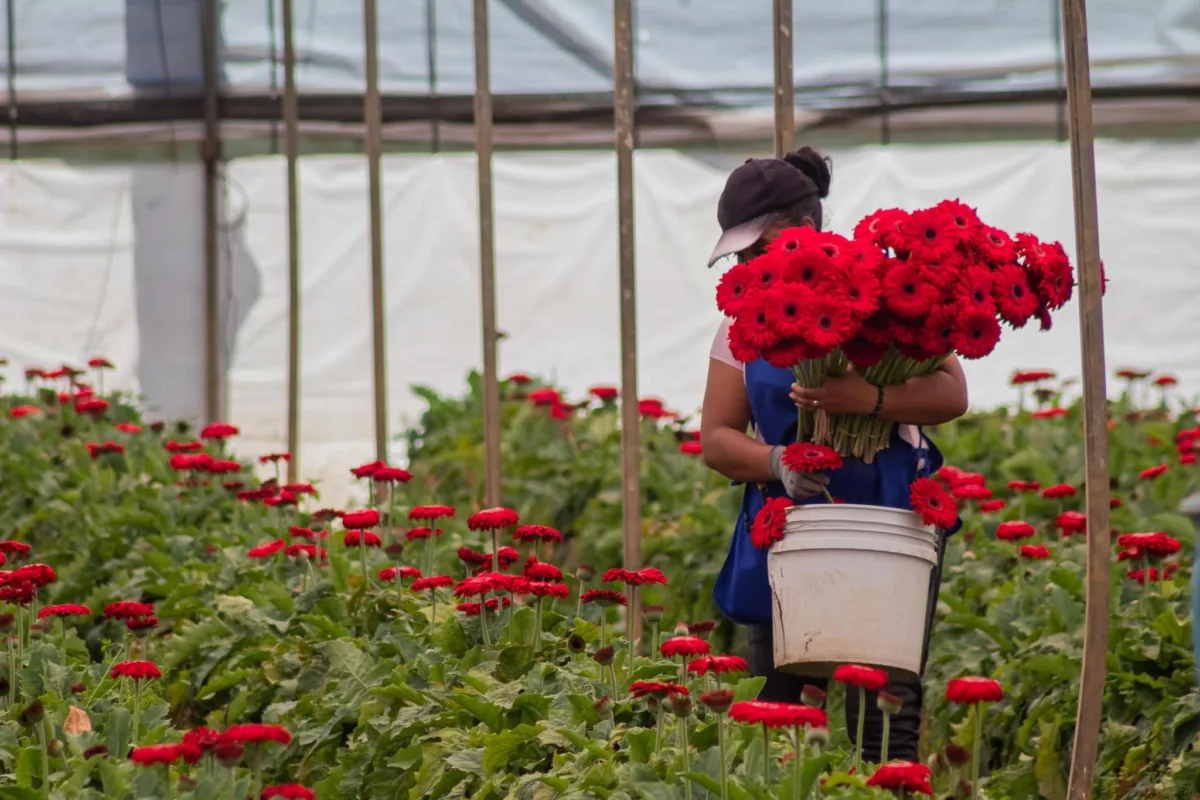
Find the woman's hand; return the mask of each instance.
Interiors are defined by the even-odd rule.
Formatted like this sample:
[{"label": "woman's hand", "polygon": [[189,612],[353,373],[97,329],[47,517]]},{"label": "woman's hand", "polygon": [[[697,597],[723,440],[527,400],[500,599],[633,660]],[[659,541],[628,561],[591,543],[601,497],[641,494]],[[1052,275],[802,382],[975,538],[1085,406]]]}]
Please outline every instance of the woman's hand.
[{"label": "woman's hand", "polygon": [[821,387],[813,388],[805,388],[796,383],[792,385],[791,397],[798,407],[813,410],[822,410],[832,414],[870,415],[875,409],[878,399],[878,389],[853,369],[849,369],[843,376],[824,376]]}]

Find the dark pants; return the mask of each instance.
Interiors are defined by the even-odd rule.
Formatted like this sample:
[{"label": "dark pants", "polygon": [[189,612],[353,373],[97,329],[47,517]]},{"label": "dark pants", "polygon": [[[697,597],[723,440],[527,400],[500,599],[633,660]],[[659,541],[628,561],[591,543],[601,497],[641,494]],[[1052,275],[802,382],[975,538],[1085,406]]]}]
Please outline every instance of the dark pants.
[{"label": "dark pants", "polygon": [[[749,630],[749,668],[752,676],[762,676],[767,678],[758,700],[799,703],[802,689],[806,684],[827,690],[827,679],[793,675],[777,671],[774,666],[772,626],[768,625],[751,626]],[[902,700],[901,710],[892,717],[889,736],[888,759],[919,760],[918,750],[923,692],[920,679],[890,682],[884,690]],[[882,714],[877,705],[876,692],[868,691],[865,696],[867,700],[863,747],[865,760],[879,763],[882,740]],[[928,655],[929,643],[940,584],[941,564],[945,548],[945,536],[940,546],[938,567],[931,574],[922,663],[922,672]],[[859,708],[859,691],[853,687],[847,687],[845,708],[847,728],[852,742],[856,739]]]}]

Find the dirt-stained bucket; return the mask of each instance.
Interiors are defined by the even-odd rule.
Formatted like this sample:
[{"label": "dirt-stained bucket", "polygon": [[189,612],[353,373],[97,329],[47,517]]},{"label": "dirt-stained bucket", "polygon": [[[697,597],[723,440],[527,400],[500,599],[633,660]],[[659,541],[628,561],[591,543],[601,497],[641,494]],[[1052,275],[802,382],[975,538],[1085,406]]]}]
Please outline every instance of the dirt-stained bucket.
[{"label": "dirt-stained bucket", "polygon": [[940,533],[910,511],[881,507],[853,505],[815,505],[790,508],[783,540],[772,546],[767,561],[773,601],[774,664],[782,671],[804,675],[829,676],[838,665],[852,663],[886,669],[894,679],[915,676],[920,672],[932,574],[938,562]]}]

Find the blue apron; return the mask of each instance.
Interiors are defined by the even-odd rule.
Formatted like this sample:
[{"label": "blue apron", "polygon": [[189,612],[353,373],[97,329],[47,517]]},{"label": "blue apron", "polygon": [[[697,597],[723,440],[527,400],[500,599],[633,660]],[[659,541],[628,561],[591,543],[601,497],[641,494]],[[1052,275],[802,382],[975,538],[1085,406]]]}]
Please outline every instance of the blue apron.
[{"label": "blue apron", "polygon": [[[856,458],[845,458],[843,467],[829,472],[828,490],[833,497],[846,503],[911,509],[910,485],[919,475],[927,477],[942,467],[943,457],[935,446],[922,437],[923,447],[915,448],[901,437],[896,425],[888,447],[879,453],[870,465]],[[748,483],[725,562],[714,586],[714,600],[723,614],[735,623],[746,625],[768,624],[771,620],[771,595],[767,571],[767,550],[754,549],[748,529],[765,500],[758,485]],[[773,445],[795,443],[798,424],[796,407],[789,395],[794,378],[791,372],[760,360],[745,365],[746,387],[754,424],[766,443]],[[767,497],[784,496],[782,483],[767,484]],[[823,494],[797,502],[802,504],[827,502]]]}]

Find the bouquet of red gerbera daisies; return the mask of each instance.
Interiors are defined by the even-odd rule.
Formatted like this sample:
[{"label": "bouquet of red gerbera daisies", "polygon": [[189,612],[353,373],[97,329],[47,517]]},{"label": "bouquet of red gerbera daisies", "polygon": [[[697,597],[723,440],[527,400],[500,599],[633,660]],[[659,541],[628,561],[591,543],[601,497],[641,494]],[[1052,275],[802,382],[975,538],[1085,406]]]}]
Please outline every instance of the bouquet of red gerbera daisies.
[{"label": "bouquet of red gerbera daisies", "polygon": [[[898,384],[933,371],[951,354],[974,360],[990,354],[1000,339],[1002,322],[1016,329],[1037,317],[1044,331],[1051,327],[1050,311],[1061,308],[1072,295],[1075,274],[1060,243],[1044,243],[1026,232],[1013,237],[980,221],[974,210],[958,201],[945,201],[931,208],[910,212],[894,209],[877,211],[857,224],[853,239],[807,227],[787,229],[759,257],[731,268],[721,279],[717,291],[717,307],[733,320],[728,339],[734,356],[746,364],[761,358],[775,366],[790,369],[803,387],[818,387],[826,375],[837,376],[852,367],[875,386]],[[893,423],[856,415],[833,415],[801,409],[798,440],[831,446],[841,454],[870,460],[889,443]]]}]

